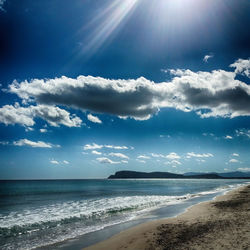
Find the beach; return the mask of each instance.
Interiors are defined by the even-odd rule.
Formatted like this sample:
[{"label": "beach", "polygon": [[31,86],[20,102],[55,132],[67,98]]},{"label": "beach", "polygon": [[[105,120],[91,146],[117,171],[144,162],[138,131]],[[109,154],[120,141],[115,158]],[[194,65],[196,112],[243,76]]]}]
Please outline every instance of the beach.
[{"label": "beach", "polygon": [[[54,180],[32,181],[0,181],[0,189],[3,190],[0,200],[1,211],[0,216],[0,249],[37,249],[48,250],[52,249],[69,250],[78,250],[95,245],[121,233],[121,243],[124,239],[127,246],[126,236],[137,244],[145,244],[144,240],[149,240],[154,249],[157,243],[166,244],[160,238],[161,232],[166,231],[166,224],[167,218],[182,218],[189,207],[191,211],[196,208],[195,204],[200,204],[195,215],[199,213],[204,216],[207,212],[201,209],[202,202],[209,201],[226,193],[249,184],[249,180],[227,180],[171,179],[113,180],[104,179],[100,180]],[[189,214],[185,219],[191,221],[193,217]],[[128,235],[137,235],[135,240]],[[128,248],[138,248],[137,246],[129,245]],[[163,223],[165,228],[159,228]],[[181,227],[187,226],[183,222]],[[145,246],[150,246],[147,242]],[[114,242],[113,246],[118,245]]]},{"label": "beach", "polygon": [[124,249],[144,249],[146,250],[155,249],[159,250],[164,249],[237,249],[249,249],[250,247],[250,185],[239,188],[217,197],[212,201],[200,203],[191,207],[184,213],[176,217],[172,218],[158,220],[142,224],[122,232],[104,241],[83,249],[90,250],[94,250],[107,249],[111,250]]}]

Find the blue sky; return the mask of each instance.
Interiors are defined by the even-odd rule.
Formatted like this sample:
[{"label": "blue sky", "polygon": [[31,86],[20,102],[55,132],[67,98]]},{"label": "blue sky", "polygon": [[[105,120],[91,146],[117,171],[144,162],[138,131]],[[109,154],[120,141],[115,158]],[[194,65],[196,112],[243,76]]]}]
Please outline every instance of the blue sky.
[{"label": "blue sky", "polygon": [[250,69],[250,36],[248,30],[250,19],[250,4],[248,0],[210,0],[204,1],[188,0],[76,0],[71,2],[64,0],[22,0],[0,1],[0,85],[0,179],[79,178],[93,178],[106,177],[116,171],[122,170],[184,172],[207,172],[250,171],[250,89],[249,85]]}]

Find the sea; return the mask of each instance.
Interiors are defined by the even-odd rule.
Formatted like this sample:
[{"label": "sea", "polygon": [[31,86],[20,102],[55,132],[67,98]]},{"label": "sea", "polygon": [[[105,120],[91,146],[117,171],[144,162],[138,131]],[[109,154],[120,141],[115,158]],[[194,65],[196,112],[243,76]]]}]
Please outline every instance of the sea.
[{"label": "sea", "polygon": [[128,179],[124,180],[106,179],[98,179],[94,180],[36,180],[0,181],[0,249],[65,249],[80,249],[108,238],[114,234],[140,223],[161,218],[172,217],[184,212],[189,207],[203,201],[210,200],[217,196],[233,189],[249,183],[249,180],[237,180],[221,179],[217,180],[205,179]]}]

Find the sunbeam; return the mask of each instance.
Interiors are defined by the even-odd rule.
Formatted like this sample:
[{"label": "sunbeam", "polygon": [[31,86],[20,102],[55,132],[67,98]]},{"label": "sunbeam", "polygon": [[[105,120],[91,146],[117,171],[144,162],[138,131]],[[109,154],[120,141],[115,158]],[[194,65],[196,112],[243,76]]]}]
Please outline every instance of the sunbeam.
[{"label": "sunbeam", "polygon": [[81,53],[90,52],[95,53],[111,36],[118,28],[129,14],[131,14],[135,8],[135,7],[139,0],[115,0],[114,2],[104,8],[104,10],[87,25],[87,28],[93,28],[86,40],[84,42],[85,44],[81,52]]}]

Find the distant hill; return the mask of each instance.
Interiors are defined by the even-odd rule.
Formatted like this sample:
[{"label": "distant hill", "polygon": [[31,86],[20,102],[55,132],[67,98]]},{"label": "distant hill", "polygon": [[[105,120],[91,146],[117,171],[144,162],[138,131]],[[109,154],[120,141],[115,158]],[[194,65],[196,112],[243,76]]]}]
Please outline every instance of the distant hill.
[{"label": "distant hill", "polygon": [[147,173],[147,172],[127,171],[119,171],[114,174],[115,175],[111,175],[107,178],[110,179],[126,179],[130,178],[132,179],[151,178],[192,178],[199,179],[197,178],[210,179],[222,179],[225,177],[222,177],[216,174],[206,174],[208,173],[202,174],[190,175],[186,176],[181,174],[177,174],[166,172],[153,172]]},{"label": "distant hill", "polygon": [[250,177],[250,172],[246,172],[234,171],[234,172],[218,173],[213,172],[209,173],[194,172],[190,172],[184,173],[184,176],[190,176],[208,174],[216,174],[222,177],[228,177],[239,178]]},{"label": "distant hill", "polygon": [[176,174],[165,172],[154,172],[148,173],[144,172],[128,171],[119,171],[115,173],[115,174],[108,177],[109,179],[118,178],[180,178],[183,176],[180,174]]},{"label": "distant hill", "polygon": [[177,174],[166,172],[152,172],[146,173],[148,172],[127,171],[119,171],[114,174],[115,175],[111,175],[107,178],[110,179],[133,179],[162,178],[168,178],[189,179],[236,179],[238,178],[243,179],[247,178],[246,179],[250,178],[250,173],[239,172],[221,173],[197,173],[193,172],[182,174]]},{"label": "distant hill", "polygon": [[245,172],[235,171],[235,172],[219,173],[220,176],[227,177],[237,177],[235,178],[242,177],[250,177],[250,172]]}]

